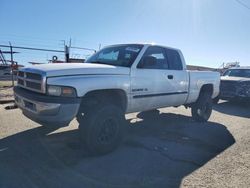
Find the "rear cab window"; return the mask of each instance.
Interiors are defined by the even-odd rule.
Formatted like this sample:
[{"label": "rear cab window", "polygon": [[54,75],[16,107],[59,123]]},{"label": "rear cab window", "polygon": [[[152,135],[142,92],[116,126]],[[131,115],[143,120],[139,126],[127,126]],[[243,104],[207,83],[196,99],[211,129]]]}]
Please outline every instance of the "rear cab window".
[{"label": "rear cab window", "polygon": [[172,70],[183,70],[183,66],[181,58],[179,52],[177,50],[171,49],[166,48],[166,54],[168,59],[169,69]]}]

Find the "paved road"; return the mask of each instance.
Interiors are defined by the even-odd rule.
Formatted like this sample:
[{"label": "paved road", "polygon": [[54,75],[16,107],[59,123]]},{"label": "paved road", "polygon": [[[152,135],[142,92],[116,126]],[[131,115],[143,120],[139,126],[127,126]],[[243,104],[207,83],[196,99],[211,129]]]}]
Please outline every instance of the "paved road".
[{"label": "paved road", "polygon": [[128,126],[127,137],[122,146],[112,153],[99,157],[92,157],[80,150],[80,144],[78,140],[77,122],[73,120],[69,127],[62,128],[42,127],[21,115],[20,109],[10,110],[5,110],[3,105],[0,106],[0,188],[15,187],[21,188],[38,187],[120,187],[225,187],[250,187],[250,112],[249,108],[222,102],[215,106],[212,117],[208,123],[201,124],[193,121],[190,116],[190,111],[182,107],[162,109],[150,114],[127,114],[127,122]]}]

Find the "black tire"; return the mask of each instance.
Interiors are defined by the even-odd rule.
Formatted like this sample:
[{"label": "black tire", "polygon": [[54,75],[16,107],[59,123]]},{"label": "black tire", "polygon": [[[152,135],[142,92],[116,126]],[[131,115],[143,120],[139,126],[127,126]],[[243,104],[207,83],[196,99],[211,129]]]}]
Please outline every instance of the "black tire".
[{"label": "black tire", "polygon": [[209,118],[212,112],[212,100],[211,95],[205,93],[201,95],[196,102],[192,107],[191,111],[193,119],[196,121],[200,122],[204,122],[208,121]]},{"label": "black tire", "polygon": [[125,116],[121,108],[115,105],[109,104],[103,104],[91,108],[86,112],[84,112],[84,115],[78,115],[77,119],[79,123],[80,138],[82,145],[83,149],[93,155],[97,155],[109,153],[118,147],[122,141],[123,136],[124,132],[124,126]]}]

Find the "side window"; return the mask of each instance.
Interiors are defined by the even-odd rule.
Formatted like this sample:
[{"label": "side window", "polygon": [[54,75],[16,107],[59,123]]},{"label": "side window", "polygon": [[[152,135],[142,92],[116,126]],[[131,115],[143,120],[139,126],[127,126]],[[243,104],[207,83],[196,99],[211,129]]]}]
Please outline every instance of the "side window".
[{"label": "side window", "polygon": [[170,49],[166,49],[167,56],[169,64],[169,69],[174,70],[183,70],[183,67],[182,62],[180,56],[180,54],[175,50]]},{"label": "side window", "polygon": [[137,68],[152,69],[168,69],[168,64],[167,59],[164,48],[159,47],[155,46],[150,46],[146,51],[143,56],[138,65],[137,64]]}]

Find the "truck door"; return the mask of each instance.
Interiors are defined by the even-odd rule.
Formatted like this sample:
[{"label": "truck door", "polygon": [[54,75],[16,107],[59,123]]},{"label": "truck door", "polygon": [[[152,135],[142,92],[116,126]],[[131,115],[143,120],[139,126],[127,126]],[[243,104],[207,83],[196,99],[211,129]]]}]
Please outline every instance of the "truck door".
[{"label": "truck door", "polygon": [[[186,99],[188,90],[188,76],[187,72],[182,70],[182,63],[180,59],[181,66],[175,66],[176,57],[177,54],[165,48],[157,46],[149,46],[143,55],[140,61],[136,67],[132,68],[131,73],[131,97],[132,106],[134,111],[147,110],[163,107],[172,106],[176,106],[180,105],[184,103]],[[181,70],[173,70],[177,68]]]}]

